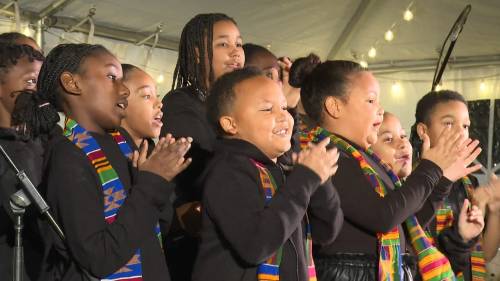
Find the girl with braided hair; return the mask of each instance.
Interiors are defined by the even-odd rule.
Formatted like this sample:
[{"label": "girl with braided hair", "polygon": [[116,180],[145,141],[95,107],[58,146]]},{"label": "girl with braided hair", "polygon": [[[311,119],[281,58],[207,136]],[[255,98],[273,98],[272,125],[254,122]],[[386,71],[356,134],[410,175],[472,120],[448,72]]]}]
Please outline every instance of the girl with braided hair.
[{"label": "girl with braided hair", "polygon": [[188,22],[183,29],[180,40],[178,58],[173,77],[172,91],[166,95],[162,101],[163,105],[163,122],[162,133],[169,132],[176,137],[193,137],[193,145],[188,155],[194,160],[191,166],[176,178],[176,197],[174,201],[176,212],[174,223],[166,244],[169,248],[167,257],[169,268],[175,270],[172,274],[172,280],[189,280],[196,255],[198,243],[198,232],[201,225],[201,219],[199,205],[201,198],[201,186],[197,181],[199,176],[203,171],[213,150],[216,134],[206,118],[205,100],[210,91],[211,85],[223,74],[243,67],[245,58],[242,46],[242,39],[235,21],[226,15],[218,13],[198,14]]},{"label": "girl with braided hair", "polygon": [[[12,117],[15,105],[20,95],[31,95],[36,88],[38,73],[44,59],[42,54],[27,45],[17,45],[5,43],[0,43],[0,143],[20,169],[25,171],[34,184],[38,185],[41,179],[43,147],[39,139],[32,139],[25,135],[23,131],[18,131]],[[14,225],[9,215],[11,211],[9,201],[10,195],[17,191],[21,186],[15,174],[11,169],[4,157],[0,155],[0,276],[6,280],[12,280],[12,261],[14,242]],[[25,246],[25,267],[24,280],[34,280],[38,273],[43,251],[39,245],[40,239],[36,224],[37,211],[32,208],[28,208],[24,217],[25,228],[23,232],[23,238]]]},{"label": "girl with braided hair", "polygon": [[158,224],[160,214],[165,205],[169,204],[169,196],[173,189],[171,180],[191,162],[184,157],[191,143],[183,138],[176,141],[168,135],[160,140],[150,156],[146,158],[147,144],[139,152],[132,153],[130,146],[118,130],[128,104],[127,99],[130,93],[123,83],[122,67],[118,60],[104,46],[84,44],[63,44],[55,47],[48,55],[40,73],[40,81],[31,103],[31,109],[42,122],[33,122],[34,118],[24,118],[20,115],[19,120],[25,123],[28,131],[42,135],[57,124],[51,117],[62,111],[65,115],[64,132],[49,139],[45,158],[46,168],[43,181],[47,201],[52,208],[55,219],[59,222],[67,238],[64,242],[50,229],[46,230],[46,245],[41,280],[87,280],[91,278],[110,280],[170,280],[161,244],[161,235]]}]

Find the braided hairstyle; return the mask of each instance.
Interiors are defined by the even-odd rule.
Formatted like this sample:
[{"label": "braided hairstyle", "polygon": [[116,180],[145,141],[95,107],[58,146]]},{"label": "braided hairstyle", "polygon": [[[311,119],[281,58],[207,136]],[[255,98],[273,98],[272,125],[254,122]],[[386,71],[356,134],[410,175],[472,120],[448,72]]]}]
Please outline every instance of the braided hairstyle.
[{"label": "braided hairstyle", "polygon": [[467,107],[467,103],[464,97],[455,91],[449,90],[443,90],[439,91],[432,91],[423,96],[418,102],[416,107],[415,118],[416,120],[414,124],[411,129],[410,142],[413,148],[413,157],[414,161],[419,161],[421,152],[422,141],[418,135],[417,130],[417,125],[420,123],[426,124],[428,127],[430,124],[430,120],[435,108],[438,104],[452,101],[456,101],[461,102]]},{"label": "braided hairstyle", "polygon": [[367,70],[355,62],[351,61],[337,60],[321,62],[319,57],[314,54],[310,54],[309,56],[295,60],[290,70],[290,76],[289,81],[290,85],[297,88],[301,88],[300,94],[302,104],[309,118],[317,124],[321,123],[323,116],[324,103],[327,97],[332,96],[339,98],[345,102],[348,98],[348,87],[351,82],[351,75]]},{"label": "braided hairstyle", "polygon": [[18,61],[23,58],[27,58],[29,62],[40,61],[44,61],[43,55],[38,51],[27,45],[18,45],[10,43],[4,43],[0,42],[0,82],[1,84],[5,83],[4,79],[11,67],[17,65]]},{"label": "braided hairstyle", "polygon": [[111,54],[106,48],[100,45],[82,44],[61,44],[52,49],[41,68],[39,75],[36,94],[25,95],[20,95],[16,101],[13,116],[13,124],[25,126],[25,130],[33,137],[40,135],[47,135],[53,130],[60,118],[57,112],[63,112],[63,102],[64,90],[61,83],[60,78],[63,72],[78,73],[82,70],[81,65],[87,57],[103,53]]},{"label": "braided hairstyle", "polygon": [[[198,14],[187,23],[183,29],[181,36],[177,61],[173,76],[172,90],[178,88],[190,86],[194,86],[199,91],[201,91],[200,96],[203,99],[208,91],[208,85],[206,85],[207,78],[210,85],[214,82],[214,76],[212,66],[212,62],[213,52],[212,48],[213,36],[213,28],[214,24],[220,21],[229,21],[237,25],[233,18],[221,13],[212,13],[208,14]],[[205,67],[206,56],[208,56],[209,70]]]}]

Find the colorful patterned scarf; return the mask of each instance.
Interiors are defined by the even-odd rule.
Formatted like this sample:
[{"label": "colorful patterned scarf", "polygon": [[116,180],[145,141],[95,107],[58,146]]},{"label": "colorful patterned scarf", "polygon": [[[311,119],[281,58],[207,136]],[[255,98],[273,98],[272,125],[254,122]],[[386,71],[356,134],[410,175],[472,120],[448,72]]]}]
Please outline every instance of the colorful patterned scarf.
[{"label": "colorful patterned scarf", "polygon": [[[104,198],[104,219],[109,224],[114,222],[121,206],[124,202],[127,196],[123,185],[117,173],[109,162],[104,152],[94,137],[74,120],[67,118],[65,122],[64,134],[68,139],[85,153],[88,159],[94,167],[99,177]],[[138,281],[142,280],[142,269],[140,248],[138,249],[133,256],[127,263],[127,264],[114,273],[103,279],[104,280],[115,281],[119,280],[128,281]],[[132,153],[131,147],[127,144],[123,136],[117,131],[110,134],[118,145],[125,157],[129,157]],[[161,235],[158,224],[155,228],[156,235],[161,239]]]},{"label": "colorful patterned scarf", "polygon": [[[275,254],[274,254],[263,263],[258,266],[257,271],[257,280],[262,281],[273,281],[280,280],[279,269],[282,259],[283,247],[280,247]],[[275,192],[279,189],[271,174],[264,165],[252,159],[251,160],[258,170],[264,192],[266,205],[270,204]],[[306,242],[305,246],[308,269],[308,281],[316,281],[316,273],[312,253],[312,244],[311,227],[306,213]]]},{"label": "colorful patterned scarf", "polygon": [[[471,259],[470,257],[471,269],[472,281],[482,281],[486,280],[486,267],[484,258],[484,254],[482,250],[482,242],[480,237],[480,239],[471,252]],[[453,211],[450,204],[445,199],[445,203],[442,208],[438,209],[436,217],[436,237],[446,228],[453,226],[454,218]],[[463,186],[467,196],[471,200],[474,187],[469,177],[466,176],[462,178],[461,182]],[[463,272],[457,273],[457,280],[464,280]]]},{"label": "colorful patterned scarf", "polygon": [[[427,281],[450,280],[454,280],[454,276],[451,266],[445,256],[436,249],[426,235],[415,216],[411,216],[404,222],[407,228],[409,233],[412,245],[418,256],[418,261],[419,269],[423,279]],[[397,226],[387,233],[377,233],[377,237],[379,242],[379,270],[378,272],[379,280],[403,280],[400,242],[400,238]],[[321,128],[317,127],[309,132],[301,134],[301,146],[304,147],[310,142],[318,142],[327,137],[341,150],[353,156],[358,162],[363,173],[379,195],[383,198],[387,193],[387,188],[376,172],[357,149],[341,138],[336,136]],[[400,179],[396,176],[389,166],[382,161],[382,160],[369,149],[365,151],[372,159],[383,167],[391,179],[395,187],[398,188],[402,186]]]}]

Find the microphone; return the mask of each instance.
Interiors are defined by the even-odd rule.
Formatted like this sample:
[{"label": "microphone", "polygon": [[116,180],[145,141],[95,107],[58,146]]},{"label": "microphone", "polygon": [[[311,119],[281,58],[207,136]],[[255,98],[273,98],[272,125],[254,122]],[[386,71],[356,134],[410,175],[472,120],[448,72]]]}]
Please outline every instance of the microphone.
[{"label": "microphone", "polygon": [[453,30],[452,31],[450,36],[450,40],[454,42],[455,41],[459,38],[458,37],[462,30],[467,20],[469,14],[471,10],[471,5],[467,5],[466,7],[461,14],[455,25]]},{"label": "microphone", "polygon": [[49,223],[64,242],[65,237],[59,225],[58,225],[49,211],[49,206],[40,194],[27,175],[24,171],[20,171],[15,164],[8,154],[0,144],[0,151],[9,164],[16,174],[17,178],[18,178],[22,185],[22,189],[18,190],[18,191],[11,195],[10,199],[11,203],[11,207],[15,207],[18,209],[23,209],[30,205],[33,202],[36,206],[41,214],[45,216]]},{"label": "microphone", "polygon": [[[471,6],[469,3],[463,10],[453,25],[446,38],[442,45],[434,74],[432,86],[430,91],[434,91],[441,80],[441,78],[448,62],[450,56],[454,48],[456,42],[466,22],[468,16],[471,10]],[[445,55],[443,56],[445,48],[448,44],[448,47]]]}]

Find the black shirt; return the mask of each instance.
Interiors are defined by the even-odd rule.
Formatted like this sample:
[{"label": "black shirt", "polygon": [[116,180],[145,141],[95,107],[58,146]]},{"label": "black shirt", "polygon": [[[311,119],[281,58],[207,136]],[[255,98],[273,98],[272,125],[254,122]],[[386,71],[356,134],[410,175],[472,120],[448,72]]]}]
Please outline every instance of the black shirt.
[{"label": "black shirt", "polygon": [[47,163],[47,174],[44,182],[47,187],[47,200],[52,207],[55,218],[60,224],[66,236],[65,245],[52,230],[47,230],[47,244],[46,261],[43,280],[86,280],[79,267],[85,268],[91,275],[102,278],[115,272],[127,263],[139,247],[141,252],[143,276],[144,280],[170,280],[162,249],[159,241],[154,232],[154,228],[159,219],[160,213],[167,201],[169,194],[173,188],[160,176],[147,172],[139,171],[136,178],[131,177],[134,173],[130,163],[124,156],[111,136],[91,133],[101,147],[110,163],[117,173],[128,195],[118,213],[116,220],[110,224],[106,223],[103,216],[103,197],[101,184],[97,173],[83,152],[63,136],[56,137],[50,142]]}]

